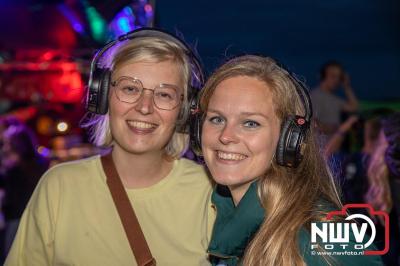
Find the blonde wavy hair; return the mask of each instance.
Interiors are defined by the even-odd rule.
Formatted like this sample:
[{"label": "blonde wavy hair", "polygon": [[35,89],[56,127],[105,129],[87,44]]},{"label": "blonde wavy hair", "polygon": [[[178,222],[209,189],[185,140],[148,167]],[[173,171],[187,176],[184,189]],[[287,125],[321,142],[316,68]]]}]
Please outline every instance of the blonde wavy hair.
[{"label": "blonde wavy hair", "polygon": [[[329,201],[336,209],[341,209],[342,205],[333,179],[316,143],[314,136],[313,128],[311,128],[305,140],[304,157],[302,163],[296,168],[288,168],[279,166],[274,159],[267,171],[258,181],[258,194],[266,214],[266,218],[246,250],[243,260],[243,265],[275,266],[280,265],[305,265],[298,246],[298,234],[301,228],[310,229],[310,223],[324,220],[328,210],[321,204],[321,200]],[[266,83],[272,92],[274,109],[281,123],[290,115],[304,115],[305,110],[300,97],[296,90],[293,79],[289,77],[288,73],[277,65],[273,59],[258,56],[248,55],[235,58],[222,65],[208,80],[202,92],[200,103],[201,110],[205,112],[216,87],[224,80],[237,76],[244,76],[253,77]]]},{"label": "blonde wavy hair", "polygon": [[[177,158],[181,156],[188,146],[188,134],[178,132],[180,127],[184,127],[189,110],[188,93],[189,95],[189,87],[192,78],[199,79],[200,77],[194,73],[192,63],[187,52],[180,47],[177,43],[166,39],[155,37],[137,37],[132,40],[128,40],[118,45],[105,55],[102,64],[107,65],[114,71],[127,62],[133,63],[138,62],[156,62],[171,61],[175,63],[180,69],[184,98],[183,103],[180,107],[180,113],[176,122],[176,129],[165,149],[166,154],[172,157]],[[112,146],[114,140],[110,130],[109,113],[102,115],[98,115],[87,113],[81,123],[82,127],[89,129],[90,140],[97,146],[105,148]]]},{"label": "blonde wavy hair", "polygon": [[[370,161],[367,169],[367,173],[369,188],[365,196],[366,202],[372,205],[375,210],[385,211],[389,214],[393,206],[392,196],[391,193],[389,179],[389,170],[386,164],[385,159],[385,153],[388,147],[388,143],[386,140],[383,129],[381,129],[377,143],[375,146],[371,155]],[[378,220],[383,226],[384,220]]]}]

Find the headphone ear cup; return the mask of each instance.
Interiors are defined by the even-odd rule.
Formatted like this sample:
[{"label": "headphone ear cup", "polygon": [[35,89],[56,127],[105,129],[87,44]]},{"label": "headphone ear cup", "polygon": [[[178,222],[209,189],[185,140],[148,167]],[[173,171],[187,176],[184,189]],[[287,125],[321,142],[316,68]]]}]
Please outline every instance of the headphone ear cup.
[{"label": "headphone ear cup", "polygon": [[177,125],[176,131],[180,133],[190,134],[190,124],[192,105],[195,104],[196,99],[197,95],[196,90],[198,89],[189,86],[188,91],[188,104],[184,104],[180,111],[179,116],[178,114],[177,122],[176,127]]},{"label": "headphone ear cup", "polygon": [[91,78],[89,81],[88,92],[86,104],[86,109],[90,112],[103,115],[107,113],[108,109],[108,95],[111,75],[111,71],[107,69],[96,68],[92,71]]},{"label": "headphone ear cup", "polygon": [[100,89],[98,107],[98,114],[102,114],[103,115],[107,113],[108,109],[108,98],[110,89],[111,77],[111,70],[107,69],[103,71],[100,83]]},{"label": "headphone ear cup", "polygon": [[202,126],[202,115],[201,113],[197,113],[193,115],[193,122],[191,125],[192,130],[193,132],[191,135],[191,141],[192,141],[191,145],[193,150],[197,156],[202,156],[201,142]]},{"label": "headphone ear cup", "polygon": [[299,165],[302,160],[302,148],[303,142],[307,133],[309,126],[308,122],[302,117],[298,116],[290,116],[284,123],[281,130],[281,135],[278,144],[276,154],[277,163],[282,166],[295,168]]},{"label": "headphone ear cup", "polygon": [[193,96],[190,103],[189,124],[190,140],[190,144],[191,148],[193,151],[197,156],[202,156],[201,143],[202,120],[202,112],[200,111],[199,104],[199,93],[198,91],[194,91]]},{"label": "headphone ear cup", "polygon": [[290,132],[291,122],[289,119],[286,119],[283,124],[281,128],[280,139],[279,137],[276,153],[276,160],[278,164],[278,165],[285,166],[285,147],[286,145],[289,132]]}]

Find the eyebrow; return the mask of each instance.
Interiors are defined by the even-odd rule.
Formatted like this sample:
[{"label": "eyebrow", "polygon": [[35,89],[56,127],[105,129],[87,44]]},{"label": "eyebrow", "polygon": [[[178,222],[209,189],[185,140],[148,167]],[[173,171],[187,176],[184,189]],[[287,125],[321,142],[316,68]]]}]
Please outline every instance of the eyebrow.
[{"label": "eyebrow", "polygon": [[[261,116],[268,120],[271,120],[271,118],[262,113],[258,112],[241,112],[240,115],[243,116]],[[213,109],[208,109],[207,112],[211,112],[221,114],[219,115],[223,115],[220,111]]]}]

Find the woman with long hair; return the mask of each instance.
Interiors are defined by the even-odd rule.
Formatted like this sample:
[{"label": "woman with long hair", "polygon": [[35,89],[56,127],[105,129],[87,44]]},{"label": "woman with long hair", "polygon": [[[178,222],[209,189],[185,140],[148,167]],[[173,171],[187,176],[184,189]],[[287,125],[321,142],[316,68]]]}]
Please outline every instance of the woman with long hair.
[{"label": "woman with long hair", "polygon": [[[235,58],[222,65],[211,76],[204,87],[200,99],[200,109],[203,113],[201,141],[205,161],[213,178],[219,185],[212,195],[212,201],[216,209],[217,217],[208,251],[213,265],[306,265],[334,264],[347,265],[380,263],[380,257],[352,256],[331,256],[327,253],[313,256],[310,246],[310,232],[311,222],[325,222],[327,213],[333,210],[341,210],[342,206],[333,179],[316,143],[312,125],[308,127],[310,112],[304,88],[296,78],[270,58],[249,55]],[[295,153],[285,148],[295,145]],[[291,140],[299,141],[299,145],[291,143]],[[285,163],[290,157],[294,158],[291,162]]]},{"label": "woman with long hair", "polygon": [[[373,149],[372,154],[367,169],[367,175],[369,187],[364,199],[376,210],[383,211],[389,214],[390,224],[389,229],[390,235],[389,244],[390,248],[389,252],[382,257],[383,260],[386,265],[400,265],[400,230],[399,226],[400,200],[400,113],[397,112],[381,119],[381,128],[377,143]],[[377,230],[377,247],[383,247],[385,243],[385,222],[381,219],[375,219]]]}]

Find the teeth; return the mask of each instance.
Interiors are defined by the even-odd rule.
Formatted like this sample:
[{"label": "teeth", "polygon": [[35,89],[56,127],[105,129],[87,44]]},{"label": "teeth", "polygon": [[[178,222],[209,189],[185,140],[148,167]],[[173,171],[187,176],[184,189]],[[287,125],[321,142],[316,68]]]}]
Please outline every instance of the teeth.
[{"label": "teeth", "polygon": [[144,122],[134,121],[128,121],[128,124],[133,127],[141,129],[148,129],[153,128],[156,126],[153,124]]},{"label": "teeth", "polygon": [[237,161],[245,159],[246,157],[245,155],[234,153],[228,153],[220,151],[218,151],[217,154],[218,158],[226,160],[230,160]]}]

